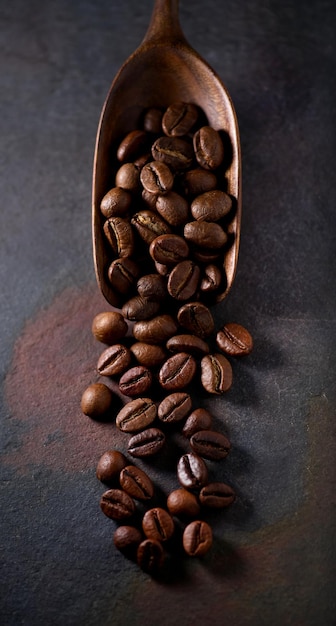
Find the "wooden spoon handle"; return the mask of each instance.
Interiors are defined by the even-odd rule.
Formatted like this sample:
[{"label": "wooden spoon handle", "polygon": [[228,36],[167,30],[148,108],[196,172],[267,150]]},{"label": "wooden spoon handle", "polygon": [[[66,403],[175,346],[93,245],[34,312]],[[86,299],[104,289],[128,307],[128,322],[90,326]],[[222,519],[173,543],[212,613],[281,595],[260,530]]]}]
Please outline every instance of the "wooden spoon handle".
[{"label": "wooden spoon handle", "polygon": [[152,14],[148,29],[145,36],[143,43],[157,44],[160,43],[168,43],[172,45],[180,43],[186,44],[187,43],[180,25],[179,18],[179,0],[155,0]]}]

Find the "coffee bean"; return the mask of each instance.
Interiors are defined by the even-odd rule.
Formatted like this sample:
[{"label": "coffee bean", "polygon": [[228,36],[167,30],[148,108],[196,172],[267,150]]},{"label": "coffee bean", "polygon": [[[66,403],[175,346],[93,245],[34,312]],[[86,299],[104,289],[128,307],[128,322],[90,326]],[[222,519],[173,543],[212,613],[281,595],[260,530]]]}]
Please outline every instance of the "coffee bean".
[{"label": "coffee bean", "polygon": [[185,198],[174,191],[171,191],[165,195],[160,195],[156,197],[156,202],[155,206],[157,211],[166,222],[170,225],[176,227],[183,225],[189,220],[190,215],[188,203]]},{"label": "coffee bean", "polygon": [[228,214],[232,206],[232,200],[230,196],[224,192],[217,189],[209,191],[198,196],[194,199],[191,205],[191,212],[194,218],[199,221],[217,222]]},{"label": "coffee bean", "polygon": [[139,468],[133,465],[128,465],[122,469],[120,473],[120,485],[125,492],[132,497],[139,500],[147,500],[153,497],[154,493],[154,487],[152,482],[146,473]]},{"label": "coffee bean", "polygon": [[122,189],[118,187],[114,187],[104,195],[100,205],[100,209],[105,218],[108,218],[117,216],[121,217],[126,215],[131,205],[132,197],[130,193],[126,190]]},{"label": "coffee bean", "polygon": [[142,130],[138,129],[131,131],[124,137],[119,146],[117,150],[117,159],[122,162],[127,162],[131,161],[136,158],[137,155],[144,151],[148,142],[148,136],[146,132]]},{"label": "coffee bean", "polygon": [[196,363],[194,358],[189,354],[181,352],[182,353],[177,353],[168,358],[163,364],[160,369],[158,377],[161,385],[164,389],[173,390],[181,389],[187,386],[193,378],[196,372]]},{"label": "coffee bean", "polygon": [[183,178],[183,182],[184,192],[189,196],[197,196],[206,192],[212,190],[216,188],[218,183],[216,175],[212,171],[206,170],[202,168],[195,168],[184,173]]},{"label": "coffee bean", "polygon": [[159,345],[153,345],[139,341],[134,343],[130,348],[130,350],[133,355],[138,362],[140,364],[146,367],[156,367],[160,365],[166,359],[167,355],[163,347]]},{"label": "coffee bean", "polygon": [[181,488],[173,491],[169,494],[167,501],[167,507],[171,515],[184,518],[185,517],[198,517],[200,512],[200,506],[196,495],[185,489]]},{"label": "coffee bean", "polygon": [[123,316],[128,319],[133,321],[150,319],[159,312],[160,308],[160,302],[144,297],[137,295],[128,300],[123,306],[121,310]]},{"label": "coffee bean", "polygon": [[113,402],[114,394],[107,386],[101,383],[90,384],[84,392],[81,399],[81,409],[84,414],[92,418],[99,418],[104,417],[111,407]]},{"label": "coffee bean", "polygon": [[212,545],[213,540],[211,527],[206,522],[197,520],[192,522],[185,527],[183,534],[183,546],[186,553],[191,556],[202,556],[208,552]]},{"label": "coffee bean", "polygon": [[115,520],[122,520],[131,517],[135,511],[135,504],[131,497],[123,491],[119,489],[110,489],[103,494],[100,501],[100,506],[104,514],[108,517]]},{"label": "coffee bean", "polygon": [[138,193],[141,189],[140,176],[140,172],[134,163],[124,163],[118,170],[115,177],[115,185],[124,189],[134,194]]},{"label": "coffee bean", "polygon": [[110,265],[108,269],[108,278],[110,283],[114,290],[121,294],[127,295],[135,283],[139,274],[139,269],[137,264],[129,258],[116,258]]},{"label": "coffee bean", "polygon": [[183,435],[189,438],[197,432],[203,430],[209,430],[212,425],[212,416],[210,412],[203,408],[197,408],[190,414],[185,423],[182,431]]},{"label": "coffee bean", "polygon": [[152,161],[146,164],[142,169],[140,175],[140,180],[143,186],[148,192],[156,194],[165,194],[172,190],[174,181],[174,177],[170,169],[165,163],[157,161]]},{"label": "coffee bean", "polygon": [[119,381],[119,389],[121,393],[127,396],[138,396],[142,395],[147,392],[151,386],[152,382],[152,375],[151,371],[147,368],[143,366],[139,365],[131,368],[125,372],[121,377]]},{"label": "coffee bean", "polygon": [[167,223],[156,213],[152,211],[148,210],[143,210],[133,215],[131,219],[131,223],[135,228],[142,239],[149,245],[154,239],[160,235],[170,233],[171,230]]},{"label": "coffee bean", "polygon": [[140,172],[143,167],[152,160],[152,157],[151,152],[145,152],[139,156],[134,160],[134,164]]},{"label": "coffee bean", "polygon": [[231,363],[222,355],[217,353],[215,354],[210,354],[204,357],[201,362],[201,381],[205,390],[213,394],[221,394],[229,390],[232,384],[232,376],[233,378]]},{"label": "coffee bean", "polygon": [[189,248],[185,240],[178,235],[170,234],[164,234],[153,239],[150,245],[149,252],[151,256],[156,262],[169,265],[178,263],[182,260],[186,259],[189,254]]},{"label": "coffee bean", "polygon": [[137,398],[127,403],[118,413],[116,417],[116,424],[118,428],[124,432],[132,433],[143,430],[155,420],[157,413],[157,409],[155,403],[149,398]]},{"label": "coffee bean", "polygon": [[209,483],[209,484],[202,488],[199,495],[200,501],[202,505],[213,508],[223,508],[228,506],[234,502],[235,498],[235,493],[233,489],[228,485],[224,483],[220,482]]},{"label": "coffee bean", "polygon": [[195,220],[187,223],[184,227],[184,236],[188,243],[204,248],[218,250],[223,248],[227,242],[228,238],[226,233],[218,223],[214,222],[208,222]]},{"label": "coffee bean", "polygon": [[143,189],[141,195],[142,195],[142,199],[147,208],[151,210],[152,211],[156,211],[156,204],[158,196],[157,194],[153,193],[150,192],[145,189]]},{"label": "coffee bean", "polygon": [[231,445],[228,439],[222,434],[218,432],[209,430],[201,430],[193,434],[190,439],[190,444],[194,452],[195,452],[204,458],[212,460],[220,460],[226,457],[230,451]]},{"label": "coffee bean", "polygon": [[141,458],[151,456],[158,453],[165,443],[165,436],[163,432],[156,428],[148,428],[131,437],[128,443],[128,451],[134,458]]},{"label": "coffee bean", "polygon": [[151,107],[145,111],[143,122],[143,128],[148,132],[155,134],[161,134],[162,130],[162,125],[163,109],[156,107]]},{"label": "coffee bean", "polygon": [[218,348],[224,352],[233,356],[240,356],[249,354],[252,350],[253,346],[253,340],[249,332],[241,325],[234,323],[228,323],[220,330],[218,332],[216,336],[216,341]]},{"label": "coffee bean", "polygon": [[137,283],[137,289],[140,296],[156,302],[161,302],[165,300],[167,294],[166,291],[166,282],[163,277],[155,273],[151,274],[144,275],[140,278]]},{"label": "coffee bean", "polygon": [[163,314],[157,316],[150,320],[143,320],[135,323],[133,329],[133,335],[138,341],[153,344],[163,344],[173,335],[177,333],[177,325],[171,315],[167,314]]},{"label": "coffee bean", "polygon": [[150,539],[142,541],[138,547],[137,554],[137,562],[140,568],[145,572],[153,575],[157,574],[160,570],[163,564],[164,560],[164,554],[162,544],[158,541]]},{"label": "coffee bean", "polygon": [[173,170],[184,170],[190,168],[194,160],[194,152],[192,147],[185,139],[164,136],[157,139],[152,146],[152,154],[154,159],[165,163]]},{"label": "coffee bean", "polygon": [[187,489],[193,489],[202,487],[208,482],[208,472],[206,464],[200,456],[192,452],[183,455],[179,460],[177,468],[177,476],[181,485]]},{"label": "coffee bean", "polygon": [[200,286],[200,290],[205,293],[209,293],[218,290],[222,283],[223,277],[221,269],[216,265],[211,263],[207,265],[204,269],[204,274],[201,279]]},{"label": "coffee bean", "polygon": [[113,540],[115,547],[127,557],[134,558],[136,554],[138,547],[143,539],[142,534],[139,529],[133,526],[126,525],[122,525],[117,528],[114,534]]},{"label": "coffee bean", "polygon": [[219,134],[216,130],[209,126],[204,126],[194,133],[193,141],[194,149],[198,163],[205,169],[213,170],[218,168],[222,163],[224,159],[224,148],[223,143]]},{"label": "coffee bean", "polygon": [[164,542],[171,538],[174,532],[175,525],[172,516],[164,509],[160,507],[156,507],[148,510],[144,515],[142,522],[142,527],[145,534],[149,539]]},{"label": "coffee bean", "polygon": [[168,340],[166,346],[169,351],[174,352],[185,352],[191,354],[195,356],[202,356],[209,353],[209,347],[207,343],[201,338],[191,334],[180,334],[172,337]]},{"label": "coffee bean", "polygon": [[115,255],[122,258],[131,256],[134,249],[134,237],[130,222],[128,220],[121,217],[111,217],[105,221],[103,229],[106,237]]},{"label": "coffee bean", "polygon": [[123,372],[128,368],[131,362],[131,353],[128,348],[121,344],[116,344],[107,348],[106,348],[100,356],[97,363],[97,370],[101,376],[114,376]]},{"label": "coffee bean", "polygon": [[100,313],[94,317],[92,325],[92,333],[98,341],[108,344],[112,344],[121,339],[125,336],[128,330],[128,325],[121,313],[114,311]]},{"label": "coffee bean", "polygon": [[155,268],[159,275],[164,277],[168,276],[168,275],[170,271],[170,266],[164,264],[158,263],[156,260],[155,263]]},{"label": "coffee bean", "polygon": [[166,135],[171,136],[180,136],[187,135],[196,123],[199,116],[198,108],[192,103],[177,102],[170,105],[165,112],[162,119],[162,127]]},{"label": "coffee bean", "polygon": [[186,260],[177,264],[169,274],[167,286],[168,293],[175,299],[180,300],[189,300],[196,292],[198,287],[200,275],[200,269],[192,260]]},{"label": "coffee bean", "polygon": [[208,336],[213,332],[215,327],[213,318],[209,308],[200,302],[193,302],[183,305],[179,310],[177,316],[178,322],[191,333],[203,339]]},{"label": "coffee bean", "polygon": [[104,483],[109,483],[119,476],[121,471],[128,463],[126,457],[122,453],[117,450],[108,450],[101,456],[98,462],[96,470],[96,475],[99,480]]},{"label": "coffee bean", "polygon": [[192,406],[191,398],[189,394],[184,392],[176,392],[167,396],[162,400],[158,406],[158,417],[162,422],[169,423],[174,423],[179,421],[183,419],[188,415],[191,410]]}]

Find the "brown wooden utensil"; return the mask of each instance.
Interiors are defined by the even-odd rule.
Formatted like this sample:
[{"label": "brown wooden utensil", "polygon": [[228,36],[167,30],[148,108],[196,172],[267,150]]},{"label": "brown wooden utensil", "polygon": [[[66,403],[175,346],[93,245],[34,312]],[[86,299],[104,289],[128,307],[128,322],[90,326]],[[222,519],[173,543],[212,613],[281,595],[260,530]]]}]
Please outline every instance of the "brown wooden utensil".
[{"label": "brown wooden utensil", "polygon": [[103,232],[103,217],[100,210],[100,202],[109,189],[113,186],[113,174],[118,166],[114,155],[122,137],[128,132],[136,128],[141,112],[150,107],[166,107],[176,101],[192,102],[200,107],[207,117],[209,125],[221,132],[226,138],[230,154],[230,161],[222,176],[226,178],[226,190],[234,199],[235,211],[227,230],[232,241],[231,245],[225,256],[224,265],[227,281],[224,290],[217,296],[217,301],[223,300],[227,295],[232,285],[236,270],[239,246],[241,217],[241,161],[239,135],[237,120],[230,96],[216,73],[187,42],[180,26],[178,12],[178,0],[155,0],[152,16],[147,32],[142,43],[121,67],[112,84],[103,107],[98,128],[94,159],[93,186],[93,217],[92,222],[94,263],[98,284],[106,300],[113,306],[119,306],[119,299],[111,287],[107,277],[107,270],[110,260],[107,246]]}]

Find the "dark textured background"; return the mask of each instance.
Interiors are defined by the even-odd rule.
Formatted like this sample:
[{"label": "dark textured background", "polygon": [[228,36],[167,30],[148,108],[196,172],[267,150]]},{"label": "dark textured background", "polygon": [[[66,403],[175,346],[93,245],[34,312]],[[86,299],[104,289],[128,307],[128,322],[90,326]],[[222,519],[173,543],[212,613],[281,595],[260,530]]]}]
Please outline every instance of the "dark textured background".
[{"label": "dark textured background", "polygon": [[[13,0],[0,6],[0,47],[1,227],[0,231],[1,383],[1,549],[0,620],[3,625],[168,626],[173,625],[330,626],[335,624],[335,306],[336,302],[335,221],[335,4],[330,0],[180,1],[180,20],[187,39],[221,76],[233,98],[239,122],[243,157],[243,214],[241,248],[237,276],[229,298],[215,309],[216,322],[237,321],[248,327],[255,339],[255,350],[249,358],[234,363],[234,386],[224,398],[206,401],[220,428],[230,436],[234,450],[223,466],[210,470],[235,485],[239,500],[227,513],[212,517],[215,539],[212,551],[202,560],[172,558],[162,579],[154,581],[112,548],[113,523],[101,514],[98,503],[102,488],[95,477],[95,463],[105,449],[126,444],[111,425],[94,423],[80,415],[79,403],[82,390],[95,379],[94,369],[99,350],[90,333],[91,318],[106,307],[95,283],[91,247],[91,176],[95,136],[101,108],[114,74],[144,36],[152,7],[151,0],[71,0]],[[153,464],[153,476],[163,490],[176,486],[172,474]]]}]

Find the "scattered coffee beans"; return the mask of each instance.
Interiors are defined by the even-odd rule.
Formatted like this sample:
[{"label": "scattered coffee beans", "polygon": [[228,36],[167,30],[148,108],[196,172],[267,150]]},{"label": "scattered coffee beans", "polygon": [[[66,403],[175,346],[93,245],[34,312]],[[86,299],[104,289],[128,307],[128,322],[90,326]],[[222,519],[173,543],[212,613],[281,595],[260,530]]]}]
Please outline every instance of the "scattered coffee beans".
[{"label": "scattered coffee beans", "polygon": [[172,491],[169,495],[167,501],[167,507],[171,515],[184,518],[185,517],[191,518],[199,516],[200,512],[200,506],[196,495],[189,491],[183,488]]},{"label": "scattered coffee beans", "polygon": [[167,541],[173,535],[174,529],[174,522],[172,517],[165,509],[158,507],[148,510],[144,515],[142,523],[142,527],[145,534],[149,539],[160,541]]},{"label": "scattered coffee beans", "polygon": [[96,470],[96,475],[99,480],[105,483],[109,483],[118,477],[120,473],[127,464],[127,459],[120,451],[116,450],[107,450],[101,457],[98,462]]},{"label": "scattered coffee beans", "polygon": [[236,356],[247,355],[252,351],[253,345],[253,340],[249,332],[241,325],[234,323],[228,323],[216,334],[216,341],[218,348],[229,355]]},{"label": "scattered coffee beans", "polygon": [[92,418],[99,418],[104,416],[112,406],[113,400],[113,393],[105,384],[99,383],[93,383],[83,393],[81,401],[81,409],[84,414]]},{"label": "scattered coffee beans", "polygon": [[143,539],[142,533],[135,526],[122,525],[117,528],[114,534],[113,539],[115,547],[124,554],[128,557],[133,558],[135,557],[138,547]]},{"label": "scattered coffee beans", "polygon": [[110,489],[103,494],[101,498],[100,505],[103,512],[106,516],[112,519],[117,520],[122,520],[130,517],[134,514],[135,510],[135,506],[134,502],[130,496],[125,492],[119,489]]},{"label": "scattered coffee beans", "polygon": [[132,456],[137,458],[148,457],[158,453],[165,443],[165,435],[159,428],[150,428],[149,429],[145,429],[131,437],[128,443],[128,451]]},{"label": "scattered coffee beans", "polygon": [[186,553],[191,556],[203,556],[210,549],[213,540],[211,527],[205,521],[193,521],[185,527],[183,534],[183,546]]},{"label": "scattered coffee beans", "polygon": [[154,488],[152,482],[145,472],[133,465],[128,465],[122,469],[120,473],[120,485],[125,492],[132,497],[139,500],[148,500],[154,495]]},{"label": "scattered coffee beans", "polygon": [[126,321],[121,313],[112,311],[114,312],[104,312],[97,315],[94,319],[92,325],[92,331],[95,338],[101,342],[108,344],[112,344],[123,338],[127,334],[128,326]]}]

